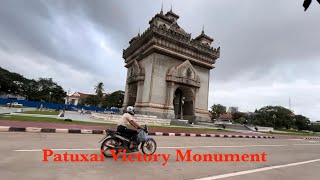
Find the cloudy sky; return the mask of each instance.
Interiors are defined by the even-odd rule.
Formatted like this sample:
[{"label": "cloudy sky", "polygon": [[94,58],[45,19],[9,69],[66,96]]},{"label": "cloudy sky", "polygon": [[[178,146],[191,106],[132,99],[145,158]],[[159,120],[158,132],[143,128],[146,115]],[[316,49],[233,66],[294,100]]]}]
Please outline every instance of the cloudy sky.
[{"label": "cloudy sky", "polygon": [[313,120],[320,120],[320,77],[320,33],[320,6],[315,0],[306,13],[302,6],[303,0],[196,0],[89,0],[2,0],[0,8],[0,66],[7,69],[21,74],[28,78],[51,77],[66,90],[77,91],[88,93],[94,93],[94,85],[101,81],[105,84],[105,91],[110,92],[120,89],[124,90],[126,71],[122,57],[122,50],[127,48],[129,40],[138,33],[140,27],[143,32],[148,26],[148,22],[155,14],[159,12],[162,4],[166,13],[172,4],[174,12],[180,16],[178,24],[195,37],[200,33],[203,25],[205,26],[205,33],[214,38],[214,47],[221,47],[221,56],[215,64],[216,68],[211,71],[209,101],[209,107],[216,102],[228,106],[238,106],[241,111],[253,111],[266,105],[274,105],[289,106],[289,96],[291,100],[291,107],[295,112],[306,116]]}]

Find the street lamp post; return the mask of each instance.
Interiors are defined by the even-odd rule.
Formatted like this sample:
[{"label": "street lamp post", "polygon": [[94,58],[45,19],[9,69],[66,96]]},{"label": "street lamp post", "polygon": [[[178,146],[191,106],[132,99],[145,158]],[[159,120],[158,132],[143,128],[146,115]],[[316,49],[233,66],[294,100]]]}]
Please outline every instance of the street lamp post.
[{"label": "street lamp post", "polygon": [[50,103],[52,99],[52,92],[49,92],[50,96],[49,101]]},{"label": "street lamp post", "polygon": [[183,95],[181,102],[181,120],[183,120],[183,108],[185,97]]},{"label": "street lamp post", "polygon": [[[7,99],[7,103],[9,103],[9,98],[11,90],[8,90]],[[9,104],[9,106],[10,106],[10,105]]]},{"label": "street lamp post", "polygon": [[296,119],[294,118],[293,120],[294,124],[293,128],[295,129],[295,125]]}]

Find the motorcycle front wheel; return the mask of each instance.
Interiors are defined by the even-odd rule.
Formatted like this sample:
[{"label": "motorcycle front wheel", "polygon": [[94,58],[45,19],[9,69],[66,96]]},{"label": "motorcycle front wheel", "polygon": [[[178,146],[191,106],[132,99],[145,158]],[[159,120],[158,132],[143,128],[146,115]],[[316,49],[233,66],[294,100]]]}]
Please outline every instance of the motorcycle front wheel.
[{"label": "motorcycle front wheel", "polygon": [[141,145],[141,149],[143,153],[144,154],[150,155],[154,154],[155,150],[156,152],[157,146],[156,142],[152,139],[153,140],[148,140],[144,142],[143,141]]}]

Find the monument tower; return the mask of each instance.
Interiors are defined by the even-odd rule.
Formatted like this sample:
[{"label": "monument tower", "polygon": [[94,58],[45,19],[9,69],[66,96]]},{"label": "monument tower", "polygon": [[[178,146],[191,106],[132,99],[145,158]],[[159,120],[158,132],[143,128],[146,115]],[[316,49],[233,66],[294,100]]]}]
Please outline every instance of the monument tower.
[{"label": "monument tower", "polygon": [[209,84],[210,70],[214,68],[215,61],[220,57],[220,47],[216,49],[211,46],[213,39],[204,33],[204,29],[196,38],[192,39],[191,35],[178,25],[179,16],[171,10],[164,14],[162,10],[149,21],[150,27],[140,35],[140,33],[129,41],[129,47],[123,50],[123,56],[127,70],[127,76],[124,102],[123,107],[134,106],[137,114],[154,115],[160,118],[173,119],[182,119],[192,121],[196,120],[209,121],[208,102]]}]

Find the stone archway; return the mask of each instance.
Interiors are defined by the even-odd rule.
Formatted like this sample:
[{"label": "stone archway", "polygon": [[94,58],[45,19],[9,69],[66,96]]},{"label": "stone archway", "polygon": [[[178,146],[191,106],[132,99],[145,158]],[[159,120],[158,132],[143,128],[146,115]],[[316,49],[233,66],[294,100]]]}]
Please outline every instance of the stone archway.
[{"label": "stone archway", "polygon": [[194,95],[190,87],[178,87],[175,91],[174,93],[173,102],[174,111],[175,115],[175,119],[183,119],[191,121],[194,120],[195,115],[194,110]]}]

